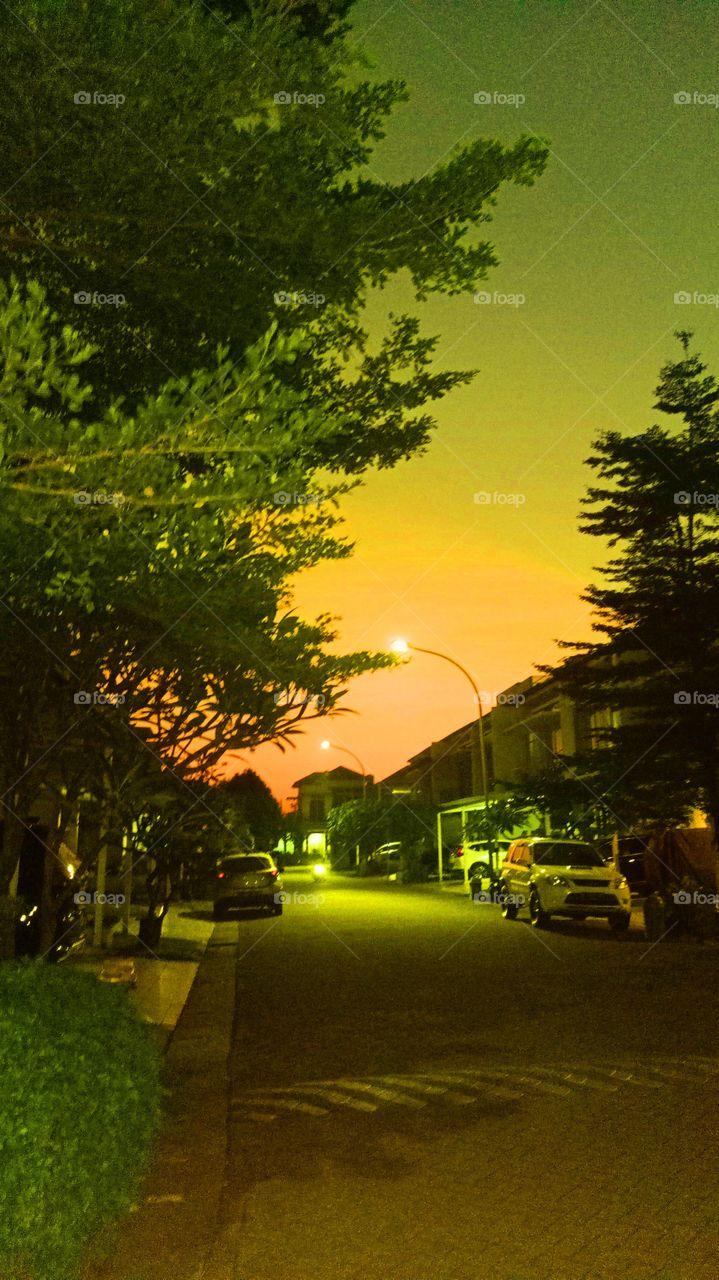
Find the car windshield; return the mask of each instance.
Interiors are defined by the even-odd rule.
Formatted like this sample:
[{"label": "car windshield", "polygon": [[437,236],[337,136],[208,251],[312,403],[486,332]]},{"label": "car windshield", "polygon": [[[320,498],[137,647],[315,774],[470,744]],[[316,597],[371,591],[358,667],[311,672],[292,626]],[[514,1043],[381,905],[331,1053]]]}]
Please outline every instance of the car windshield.
[{"label": "car windshield", "polygon": [[597,850],[590,844],[579,843],[573,844],[562,842],[553,842],[534,846],[533,853],[535,864],[568,867],[601,867],[605,865]]},{"label": "car windshield", "polygon": [[271,859],[266,855],[241,855],[225,858],[220,865],[220,869],[226,872],[231,871],[242,872],[249,871],[268,870],[271,866]]}]

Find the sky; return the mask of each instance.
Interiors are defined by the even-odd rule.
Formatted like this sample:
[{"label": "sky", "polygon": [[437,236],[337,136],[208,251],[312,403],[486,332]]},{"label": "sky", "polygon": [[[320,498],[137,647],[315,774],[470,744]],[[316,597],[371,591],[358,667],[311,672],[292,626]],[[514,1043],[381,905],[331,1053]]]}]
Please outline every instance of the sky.
[{"label": "sky", "polygon": [[[524,132],[546,137],[552,150],[547,171],[533,188],[502,188],[488,234],[500,261],[480,287],[491,299],[477,304],[471,295],[415,302],[408,280],[398,278],[368,302],[368,328],[379,332],[387,309],[411,311],[438,340],[436,368],[476,368],[478,376],[434,407],[438,430],[424,455],[367,477],[363,488],[344,500],[345,532],[356,546],[352,560],[319,566],[296,580],[296,602],[304,617],[327,611],[338,617],[339,649],[386,649],[396,636],[448,654],[472,671],[487,710],[498,692],[558,656],[557,639],[586,639],[591,617],[579,596],[604,558],[602,545],[578,531],[580,500],[592,475],[585,463],[591,441],[604,429],[638,432],[661,418],[652,408],[660,367],[678,352],[675,329],[693,329],[697,347],[713,372],[718,373],[719,285],[716,220],[719,203],[719,5],[718,1],[492,0],[362,0],[353,11],[354,39],[372,61],[372,77],[405,79],[411,98],[396,111],[372,162],[372,175],[387,182],[419,177],[476,137],[496,137],[507,145]],[[295,779],[319,769],[352,764],[351,751],[377,779],[401,767],[412,754],[473,718],[472,690],[457,671],[439,659],[416,655],[397,668],[364,675],[351,683],[344,703],[349,712],[309,723],[305,735],[283,753],[272,743],[244,756],[236,767],[254,767],[287,805]]]}]

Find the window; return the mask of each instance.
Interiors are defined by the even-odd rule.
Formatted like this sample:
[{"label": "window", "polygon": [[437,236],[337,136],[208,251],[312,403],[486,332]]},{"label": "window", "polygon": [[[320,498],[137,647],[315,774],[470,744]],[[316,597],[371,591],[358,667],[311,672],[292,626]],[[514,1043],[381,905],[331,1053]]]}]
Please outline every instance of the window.
[{"label": "window", "polygon": [[309,802],[309,820],[315,822],[323,822],[325,817],[325,807],[324,798],[320,796],[312,796]]}]

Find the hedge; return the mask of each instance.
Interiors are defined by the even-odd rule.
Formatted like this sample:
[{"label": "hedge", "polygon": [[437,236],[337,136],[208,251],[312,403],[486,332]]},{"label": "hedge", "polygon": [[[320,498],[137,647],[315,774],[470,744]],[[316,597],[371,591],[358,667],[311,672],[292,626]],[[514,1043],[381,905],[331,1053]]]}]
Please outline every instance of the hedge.
[{"label": "hedge", "polygon": [[4,1280],[72,1280],[88,1241],[130,1207],[138,1188],[160,1112],[161,1094],[159,1052],[128,1000],[127,992],[100,982],[93,974],[31,961],[0,963],[0,1277]]}]

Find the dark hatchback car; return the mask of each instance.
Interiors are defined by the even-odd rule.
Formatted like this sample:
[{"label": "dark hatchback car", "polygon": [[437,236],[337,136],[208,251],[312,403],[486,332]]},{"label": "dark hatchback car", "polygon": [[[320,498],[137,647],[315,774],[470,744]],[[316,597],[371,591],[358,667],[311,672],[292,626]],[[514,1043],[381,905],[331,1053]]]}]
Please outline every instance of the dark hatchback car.
[{"label": "dark hatchback car", "polygon": [[[648,891],[645,862],[645,852],[648,848],[648,840],[639,836],[632,835],[620,837],[619,846],[618,866],[621,873],[628,881],[632,894],[644,897]],[[609,862],[612,858],[612,840],[605,840],[599,845],[602,856]]]},{"label": "dark hatchback car", "polygon": [[267,853],[228,855],[218,863],[215,880],[213,915],[215,919],[224,919],[231,908],[263,907],[277,915],[282,914],[284,896],[282,880],[273,857]]}]

